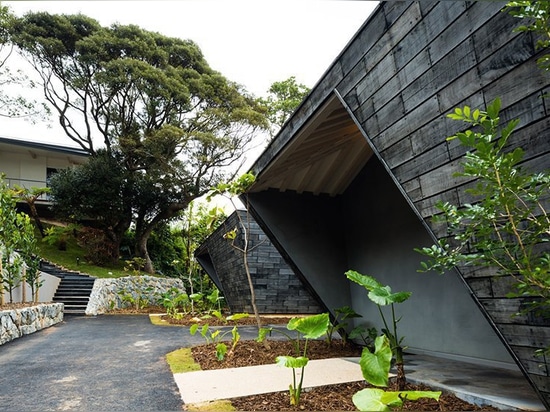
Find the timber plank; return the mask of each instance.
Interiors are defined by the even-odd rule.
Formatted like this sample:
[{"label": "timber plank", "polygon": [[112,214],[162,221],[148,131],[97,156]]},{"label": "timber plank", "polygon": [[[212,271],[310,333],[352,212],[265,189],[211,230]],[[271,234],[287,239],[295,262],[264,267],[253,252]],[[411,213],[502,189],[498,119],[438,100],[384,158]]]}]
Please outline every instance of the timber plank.
[{"label": "timber plank", "polygon": [[503,333],[510,344],[516,346],[522,346],[536,349],[541,348],[545,348],[550,342],[550,327],[546,326],[500,324],[499,324],[499,330]]},{"label": "timber plank", "polygon": [[542,53],[532,57],[523,64],[516,67],[502,76],[497,80],[484,87],[484,91],[487,101],[493,101],[496,97],[500,97],[502,102],[507,102],[508,105],[518,102],[535,92],[549,86],[550,76],[538,68],[536,61]]},{"label": "timber plank", "polygon": [[515,67],[530,59],[535,54],[535,50],[530,35],[526,34],[527,35],[517,36],[504,45],[493,54],[489,56],[484,60],[479,63],[478,68],[479,75],[481,78],[481,84],[489,84],[508,72]]},{"label": "timber plank", "polygon": [[[430,52],[432,60],[434,63],[445,57],[448,52],[453,49],[461,43],[493,16],[501,11],[496,11],[495,2],[472,2],[470,7],[447,27],[430,45]],[[464,27],[468,27],[470,30],[464,30]],[[501,3],[503,7],[506,3]]]}]

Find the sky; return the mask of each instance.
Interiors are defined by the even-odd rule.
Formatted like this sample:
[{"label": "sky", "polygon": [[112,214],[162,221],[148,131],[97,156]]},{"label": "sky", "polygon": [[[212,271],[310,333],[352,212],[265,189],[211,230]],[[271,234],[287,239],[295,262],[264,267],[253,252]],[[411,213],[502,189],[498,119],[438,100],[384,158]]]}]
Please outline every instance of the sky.
[{"label": "sky", "polygon": [[[72,14],[81,13],[96,19],[105,27],[114,23],[127,24],[136,24],[144,29],[161,33],[168,36],[193,40],[201,49],[209,65],[229,79],[242,85],[251,93],[258,97],[265,96],[272,83],[295,76],[298,83],[313,87],[377,6],[377,1],[341,0],[211,0],[73,1],[69,0],[47,1],[3,1],[2,5],[9,6],[13,13],[20,16],[29,11],[46,11],[53,14]],[[20,120],[0,119],[0,136],[17,138],[75,146],[52,120],[33,125]]]}]

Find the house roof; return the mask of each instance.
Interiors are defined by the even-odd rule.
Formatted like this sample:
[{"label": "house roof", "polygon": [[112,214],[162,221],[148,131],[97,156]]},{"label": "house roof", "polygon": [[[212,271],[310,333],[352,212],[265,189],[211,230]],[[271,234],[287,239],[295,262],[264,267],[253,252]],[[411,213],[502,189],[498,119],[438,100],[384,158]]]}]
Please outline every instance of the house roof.
[{"label": "house roof", "polygon": [[36,154],[45,154],[54,152],[60,154],[75,156],[88,157],[89,153],[81,148],[71,147],[47,143],[35,142],[12,138],[0,137],[0,150],[17,147],[28,150]]}]

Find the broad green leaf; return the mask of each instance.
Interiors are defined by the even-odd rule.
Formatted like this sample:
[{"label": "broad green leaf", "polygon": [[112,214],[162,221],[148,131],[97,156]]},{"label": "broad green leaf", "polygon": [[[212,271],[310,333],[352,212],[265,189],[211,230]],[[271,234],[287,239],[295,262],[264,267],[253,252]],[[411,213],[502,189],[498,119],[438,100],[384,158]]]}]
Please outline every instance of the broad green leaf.
[{"label": "broad green leaf", "polygon": [[389,405],[401,405],[402,400],[413,401],[423,398],[429,398],[434,399],[438,401],[442,391],[399,391],[397,392],[386,392],[382,399],[382,401]]},{"label": "broad green leaf", "polygon": [[360,361],[360,365],[363,376],[367,381],[373,385],[386,387],[388,385],[389,371],[391,366],[392,352],[389,340],[384,334],[375,338],[375,350],[372,354],[367,347],[363,349]]},{"label": "broad green leaf", "polygon": [[411,401],[415,401],[422,398],[430,398],[438,401],[441,394],[441,392],[423,391],[403,391],[397,392],[389,391],[385,391],[381,389],[373,388],[367,388],[356,393],[352,398],[353,402],[358,409],[362,411],[385,411],[390,410],[389,407],[399,407],[403,404],[403,400]]},{"label": "broad green leaf", "polygon": [[240,319],[246,318],[250,317],[248,313],[237,313],[232,315],[226,317],[226,319],[229,321],[236,321]]},{"label": "broad green leaf", "polygon": [[256,339],[257,342],[263,342],[267,336],[269,334],[272,332],[273,328],[260,328],[258,335],[258,336]]},{"label": "broad green leaf", "polygon": [[412,292],[400,292],[392,293],[390,286],[384,286],[373,289],[369,292],[368,296],[370,300],[377,304],[382,306],[391,304],[396,303],[401,303],[406,300],[411,296]]},{"label": "broad green leaf", "polygon": [[194,301],[194,302],[198,302],[198,301],[202,300],[203,296],[201,293],[196,293],[189,295],[190,299]]},{"label": "broad green leaf", "polygon": [[227,345],[223,343],[218,343],[216,346],[216,356],[218,360],[219,361],[223,361],[225,356],[227,352]]},{"label": "broad green leaf", "polygon": [[350,270],[345,273],[348,279],[364,287],[369,291],[373,289],[378,287],[382,287],[382,284],[377,281],[373,276],[363,275],[353,270]]},{"label": "broad green leaf", "polygon": [[328,329],[329,321],[329,317],[328,313],[323,313],[321,314],[298,318],[293,318],[288,322],[287,327],[288,330],[295,330],[303,334],[305,339],[315,339],[320,337],[326,333]]},{"label": "broad green leaf", "polygon": [[195,335],[198,329],[199,325],[196,323],[192,325],[191,325],[189,329],[191,335]]},{"label": "broad green leaf", "polygon": [[361,411],[390,411],[389,407],[381,401],[384,392],[382,389],[372,388],[369,388],[361,390],[353,395],[352,400],[357,409]]},{"label": "broad green leaf", "polygon": [[282,366],[292,368],[301,368],[306,366],[309,360],[307,357],[301,357],[303,356],[298,357],[286,356],[278,356],[276,359],[276,363],[278,366]]}]

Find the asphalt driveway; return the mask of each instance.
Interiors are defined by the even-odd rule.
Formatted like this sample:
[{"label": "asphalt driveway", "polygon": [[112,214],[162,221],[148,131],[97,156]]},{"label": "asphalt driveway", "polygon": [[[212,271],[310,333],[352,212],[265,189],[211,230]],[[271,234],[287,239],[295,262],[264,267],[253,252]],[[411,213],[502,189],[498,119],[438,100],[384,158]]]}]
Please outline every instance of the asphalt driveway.
[{"label": "asphalt driveway", "polygon": [[172,374],[165,360],[167,353],[179,348],[203,342],[201,336],[190,336],[188,328],[151,325],[147,315],[117,315],[92,317],[66,317],[65,321],[59,324],[0,346],[0,410],[11,411],[49,411],[66,410],[89,411],[157,411],[182,410],[183,404]]}]

